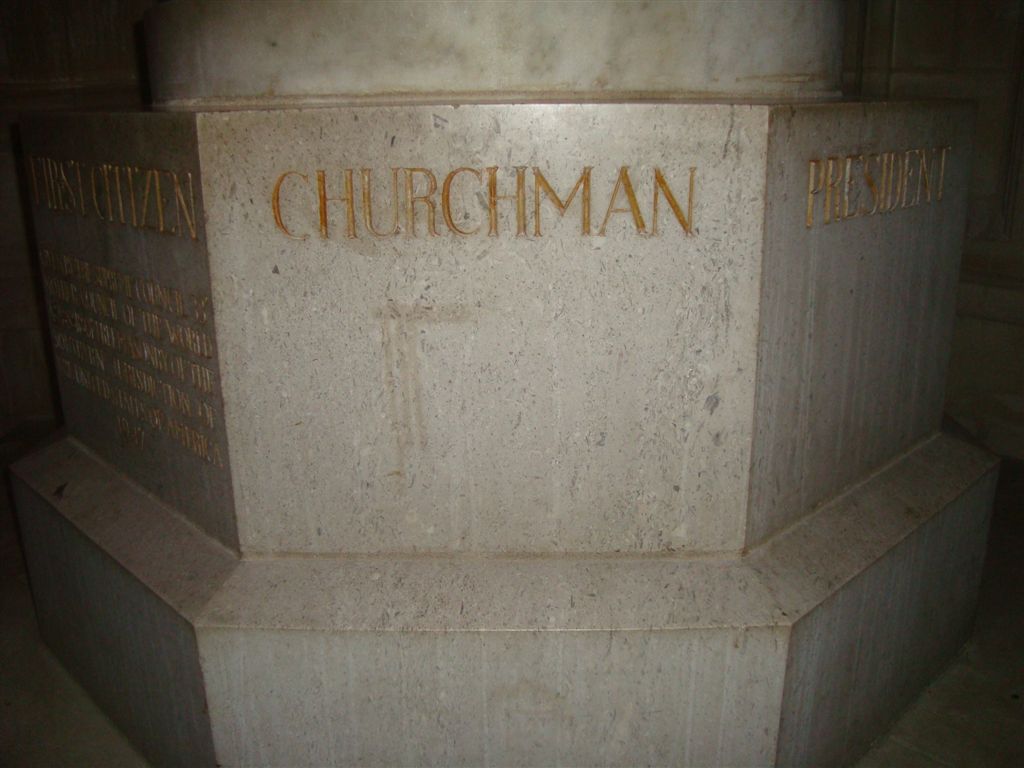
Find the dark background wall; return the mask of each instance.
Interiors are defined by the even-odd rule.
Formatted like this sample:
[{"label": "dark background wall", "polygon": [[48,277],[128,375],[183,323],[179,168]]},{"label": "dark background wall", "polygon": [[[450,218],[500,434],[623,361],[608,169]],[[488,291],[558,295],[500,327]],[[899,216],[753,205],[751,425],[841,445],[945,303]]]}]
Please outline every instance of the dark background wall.
[{"label": "dark background wall", "polygon": [[71,109],[138,109],[144,100],[139,50],[136,43],[138,22],[153,0],[10,0],[0,3],[0,437],[28,424],[55,420],[58,408],[50,369],[31,238],[20,200],[15,125],[18,113],[28,110]]}]

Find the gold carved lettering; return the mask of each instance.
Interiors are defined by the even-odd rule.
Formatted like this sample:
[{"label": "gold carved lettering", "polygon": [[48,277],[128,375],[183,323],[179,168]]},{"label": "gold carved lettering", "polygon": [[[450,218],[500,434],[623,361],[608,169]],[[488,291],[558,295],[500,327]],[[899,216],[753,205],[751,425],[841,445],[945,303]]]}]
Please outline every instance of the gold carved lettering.
[{"label": "gold carved lettering", "polygon": [[346,204],[347,237],[356,238],[355,204],[354,195],[353,174],[351,169],[346,169],[343,174],[345,193],[340,197],[333,198],[328,196],[326,186],[326,174],[324,170],[316,170],[319,209],[319,225],[321,237],[326,240],[329,236],[328,219],[328,202],[342,202]]},{"label": "gold carved lettering", "polygon": [[[435,223],[436,213],[436,207],[433,197],[437,190],[437,183],[433,172],[425,168],[405,168],[405,183],[407,226],[406,233],[411,237],[416,237],[416,204],[421,202],[427,209],[427,233],[431,236],[438,236]],[[427,180],[427,188],[425,194],[414,194],[415,185],[414,178],[417,174],[421,175]]]},{"label": "gold carved lettering", "polygon": [[660,168],[655,168],[654,173],[655,182],[653,195],[652,212],[651,235],[657,235],[659,190],[664,195],[672,211],[686,235],[692,235],[693,211],[693,202],[695,183],[696,168],[692,167],[689,170],[689,178],[686,215],[683,213]]},{"label": "gold carved lettering", "polygon": [[[946,158],[951,148],[944,147],[914,148],[894,151],[813,158],[808,162],[807,192],[805,218],[805,228],[813,228],[820,200],[822,224],[885,213],[941,201]],[[870,196],[870,207],[865,201]]]},{"label": "gold carved lettering", "polygon": [[[333,194],[325,169],[316,170],[317,215],[321,239],[329,239],[335,229],[336,203],[344,204],[346,237],[359,238],[360,230],[377,237],[401,235],[438,237],[438,208],[448,232],[460,238],[484,233],[484,221],[472,222],[468,211],[454,211],[453,192],[471,175],[487,195],[476,195],[487,211],[486,234],[492,237],[499,235],[501,217],[498,204],[507,201],[513,204],[516,236],[527,235],[530,213],[533,218],[533,237],[543,237],[543,197],[547,198],[561,218],[578,199],[580,208],[580,232],[584,237],[593,233],[594,167],[584,166],[563,200],[540,167],[512,166],[514,190],[500,191],[499,166],[479,168],[459,166],[442,176],[425,167],[391,167],[390,222],[384,227],[376,218],[372,168],[360,168],[357,180],[354,168],[340,169],[340,192]],[[653,168],[650,229],[638,199],[630,166],[619,166],[598,234],[603,236],[614,213],[629,213],[635,233],[656,235],[663,200],[686,236],[696,232],[693,220],[697,168],[689,168],[685,201],[674,192],[665,173],[658,167]],[[270,197],[274,227],[289,239],[305,240],[309,235],[297,233],[288,214],[286,186],[294,177],[309,186],[311,176],[297,170],[286,170],[275,178]],[[174,193],[184,219],[175,220],[174,228],[193,227],[183,194]],[[814,161],[809,185],[808,214],[811,218],[814,197],[823,181],[815,182],[814,170],[821,165]],[[835,194],[834,206],[830,198],[830,210],[839,211],[839,178],[831,178],[829,194]],[[533,210],[527,209],[527,172],[533,172]]]},{"label": "gold carved lettering", "polygon": [[479,170],[466,167],[461,167],[453,170],[446,176],[442,186],[442,212],[444,220],[450,231],[456,234],[466,236],[475,234],[480,231],[481,226],[479,223],[473,230],[465,230],[456,225],[452,216],[451,207],[451,187],[454,180],[459,173],[469,173],[475,176],[478,182],[482,182],[482,175]]},{"label": "gold carved lettering", "polygon": [[[393,215],[391,231],[379,231],[374,227],[373,219],[371,189],[371,170],[364,168],[361,172],[362,188],[363,220],[365,228],[371,233],[377,236],[397,235],[400,231],[400,196],[398,176],[401,169],[392,167],[392,209]],[[446,191],[448,183],[446,180]]]},{"label": "gold carved lettering", "polygon": [[809,228],[813,227],[814,196],[822,191],[822,186],[824,182],[824,170],[820,160],[813,159],[809,161],[808,172],[807,197],[806,222],[806,227]]},{"label": "gold carved lettering", "polygon": [[[216,394],[216,375],[211,368],[190,361],[171,350],[150,342],[148,336],[201,358],[213,355],[213,339],[201,329],[168,320],[162,313],[206,323],[208,297],[190,295],[190,303],[201,309],[191,313],[180,290],[42,248],[40,256],[52,322],[56,366],[60,375],[113,406],[114,432],[127,447],[141,449],[147,445],[146,429],[159,431],[184,450],[218,467],[223,467],[223,453],[216,437],[203,431],[216,429],[220,417],[214,404],[202,398]],[[102,171],[97,171],[86,185],[89,193],[95,178],[101,215],[104,196]],[[170,219],[169,208],[165,208],[164,227],[189,226]],[[150,196],[156,193],[156,177],[152,177]],[[160,226],[151,213],[146,224]]]},{"label": "gold carved lettering", "polygon": [[533,167],[534,179],[534,236],[541,236],[541,191],[543,190],[555,207],[561,217],[563,216],[577,194],[582,188],[581,203],[581,233],[586,236],[591,234],[590,214],[591,200],[591,166],[585,166],[581,175],[564,202],[558,196],[538,167]]},{"label": "gold carved lettering", "polygon": [[859,211],[860,215],[873,215],[878,212],[880,201],[880,195],[878,186],[870,170],[870,162],[873,157],[877,161],[879,155],[868,155],[864,157],[864,164],[863,177],[872,199],[872,207],[869,209],[862,209]]},{"label": "gold carved lettering", "polygon": [[[84,217],[92,216],[104,222],[148,229],[159,233],[197,239],[197,222],[192,174],[188,172],[181,174],[171,170],[105,163],[95,164],[72,160],[61,160],[49,157],[28,157],[27,162],[33,204],[57,211],[73,212]],[[128,196],[130,216],[126,214],[124,194]]]},{"label": "gold carved lettering", "polygon": [[928,203],[932,202],[931,181],[928,154],[925,149],[918,150],[920,159],[920,166],[918,175],[917,196],[917,200],[920,201],[922,193],[922,185],[924,190],[925,202]]},{"label": "gold carved lettering", "polygon": [[176,231],[184,235],[184,230],[181,229],[181,220],[184,216],[190,239],[197,240],[195,202],[192,175],[189,171],[185,173],[188,189],[188,198],[186,199],[180,178],[177,173],[167,171],[172,180],[175,200],[176,226]]},{"label": "gold carved lettering", "polygon": [[[627,166],[622,166],[620,170],[608,204],[607,210],[598,234],[604,237],[607,224],[613,213],[631,213],[636,231],[641,234],[646,233],[646,226],[638,204],[632,183],[630,179]],[[624,190],[629,208],[616,208],[615,204],[620,190]]]},{"label": "gold carved lettering", "polygon": [[862,157],[852,155],[846,157],[844,161],[842,195],[842,217],[844,220],[858,217],[858,200],[854,198],[853,205],[853,211],[852,214],[850,208],[851,198],[851,192],[855,179],[852,173],[852,166],[854,160],[862,159]]},{"label": "gold carved lettering", "polygon": [[514,196],[499,195],[497,189],[497,177],[498,167],[487,167],[488,179],[488,203],[489,225],[488,236],[498,236],[498,222],[497,203],[501,200],[514,200],[516,204],[516,236],[526,235],[526,205],[525,166],[515,166],[516,176],[516,191]]}]

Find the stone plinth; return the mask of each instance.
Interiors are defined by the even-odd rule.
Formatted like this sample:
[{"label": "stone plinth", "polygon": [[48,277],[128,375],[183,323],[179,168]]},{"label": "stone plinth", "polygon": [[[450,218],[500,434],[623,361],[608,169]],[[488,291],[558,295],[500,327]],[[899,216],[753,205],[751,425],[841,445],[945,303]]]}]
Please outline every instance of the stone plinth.
[{"label": "stone plinth", "polygon": [[947,437],[938,436],[745,557],[281,557],[238,560],[73,440],[63,441],[17,466],[15,491],[45,639],[148,756],[159,762],[234,765],[818,765],[846,763],[869,744],[957,650],[969,632],[983,555],[996,464],[990,457]]},{"label": "stone plinth", "polygon": [[[967,113],[929,106],[536,105],[380,108],[49,119],[25,131],[66,411],[72,433],[220,540],[251,553],[739,551],[761,540],[938,428],[962,219]],[[111,137],[131,155],[123,164],[107,163]]]},{"label": "stone plinth", "polygon": [[291,0],[265,4],[257,15],[243,0],[179,0],[152,8],[146,19],[147,54],[154,101],[165,108],[258,107],[368,102],[438,101],[634,100],[648,98],[803,100],[839,97],[843,7],[838,1],[779,0],[770,4],[694,2],[645,5],[631,2],[516,2],[508,0],[430,3],[402,0],[384,3]]},{"label": "stone plinth", "polygon": [[[63,658],[111,704],[117,718],[157,759],[230,764],[828,764],[855,756],[959,645],[970,623],[995,469],[985,454],[937,434],[963,223],[971,113],[959,105],[717,105],[669,103],[371,106],[252,112],[56,116],[27,120],[22,133],[69,438],[17,467],[17,494],[44,631]],[[148,674],[168,677],[164,658],[179,672],[142,706]],[[111,656],[94,652],[110,635],[125,639]]]}]

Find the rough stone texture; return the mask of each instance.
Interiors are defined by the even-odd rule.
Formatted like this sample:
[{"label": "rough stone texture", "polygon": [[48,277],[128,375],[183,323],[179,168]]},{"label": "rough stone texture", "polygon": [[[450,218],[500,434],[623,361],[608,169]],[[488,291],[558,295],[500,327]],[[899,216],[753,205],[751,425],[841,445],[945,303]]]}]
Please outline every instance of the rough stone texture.
[{"label": "rough stone texture", "polygon": [[193,622],[200,608],[234,564],[234,557],[73,440],[65,440],[36,453],[13,468],[15,499],[38,623],[45,642],[108,714],[150,760],[162,764],[213,765],[215,760]]},{"label": "rough stone texture", "polygon": [[[219,758],[230,764],[437,764],[608,765],[644,763],[696,765],[845,764],[855,757],[958,648],[969,627],[984,551],[996,467],[990,456],[941,436],[926,443],[745,558],[364,558],[262,559],[243,562],[208,605],[201,619],[200,643]],[[396,738],[381,740],[366,735],[380,722],[394,722]],[[266,735],[281,720],[295,722],[277,740]],[[784,693],[773,682],[786,666]]]},{"label": "rough stone texture", "polygon": [[[218,341],[225,361],[223,380],[241,543],[245,551],[640,551],[738,549],[742,543],[747,493],[768,108],[742,106],[536,105],[349,109],[207,114],[198,117]],[[592,164],[592,235],[582,236],[579,198],[562,218],[542,199],[542,236],[535,237],[533,171],[527,173],[527,236],[515,237],[514,203],[499,201],[499,236],[487,237],[485,189],[471,176],[463,176],[454,211],[465,211],[462,228],[485,227],[477,236],[453,236],[437,216],[441,235],[426,238],[421,210],[418,236],[371,237],[359,219],[356,239],[345,237],[344,206],[329,203],[329,238],[319,237],[315,172],[325,168],[327,195],[341,195],[342,168],[361,169],[373,169],[377,199],[391,200],[386,168],[426,165],[442,180],[451,168],[500,166],[499,194],[513,193],[514,165],[539,168],[563,200],[586,166]],[[646,229],[652,230],[653,167],[661,168],[685,212],[689,167],[696,167],[692,236],[685,234],[661,198],[657,236],[639,235],[628,213],[613,216],[603,237],[598,234],[621,165],[630,167]],[[268,199],[281,173],[301,171],[282,188],[282,219],[299,242],[276,228]],[[375,227],[389,229],[390,210],[375,212]]]},{"label": "rough stone texture", "polygon": [[[97,302],[63,298],[57,278],[117,294],[88,275],[103,265],[212,297],[217,345],[205,359],[223,393],[224,485],[212,485],[174,452],[148,454],[115,442],[114,408],[64,373],[73,436],[19,465],[19,505],[51,643],[161,758],[224,763],[725,764],[847,760],[955,647],[970,614],[995,471],[990,456],[937,435],[965,181],[968,113],[958,106],[535,105],[358,107],[294,111],[74,117],[32,122],[34,153],[103,163],[108,145],[139,166],[193,171],[200,228],[194,240],[104,223],[88,212],[35,207],[48,253],[57,246],[83,261],[44,258],[52,314]],[[941,202],[807,228],[808,159],[951,145]],[[453,217],[426,235],[426,203],[418,204],[418,235],[368,236],[360,168],[373,171],[376,227],[390,228],[388,168],[431,168],[439,188],[451,169],[495,167],[500,195],[514,191],[516,165],[525,167],[524,235],[516,237],[516,203],[499,199],[495,237],[488,236],[487,174],[464,173],[453,188]],[[223,500],[236,498],[240,559],[128,481],[122,471],[159,494],[162,482],[193,489],[177,511],[234,544]],[[560,219],[550,199],[540,201],[542,235],[535,230],[535,168],[562,197],[591,165],[591,235],[582,234],[581,196]],[[66,323],[60,350],[102,374],[126,353]],[[658,234],[652,234],[655,167],[687,210],[689,168],[694,168],[692,227],[679,225],[662,198]],[[644,225],[622,211],[599,233],[620,167],[629,167]],[[145,692],[118,689],[124,668],[169,697],[134,705]],[[352,238],[341,197],[345,168],[354,169]],[[424,192],[426,171],[409,172],[410,195]],[[161,653],[188,671],[169,682]],[[53,608],[62,591],[73,596],[66,618]],[[848,711],[830,699],[834,688],[850,691]],[[881,600],[876,633],[861,629]]]},{"label": "rough stone texture", "polygon": [[[71,433],[221,541],[236,546],[237,535],[230,484],[212,317],[200,321],[198,311],[212,316],[202,199],[194,119],[183,115],[126,114],[32,115],[22,122],[26,172],[65,420]],[[171,420],[206,433],[224,456],[220,463],[208,461],[183,446],[165,427]],[[199,353],[171,340],[172,330],[183,337],[191,330],[211,338],[210,350]],[[162,174],[160,194],[147,170],[175,171],[181,179],[181,209],[168,175]],[[211,393],[199,392],[189,368],[193,364],[211,372]],[[180,308],[148,298],[147,288],[180,293]],[[188,415],[167,401],[163,384],[171,384],[187,402]],[[109,387],[107,396],[80,382],[78,370],[100,378]],[[63,180],[49,185],[44,160],[62,161]],[[180,375],[153,362],[164,354],[181,361]],[[211,404],[211,425],[205,426],[199,412],[199,400]],[[133,167],[131,184],[127,172],[103,171],[104,164]],[[183,212],[193,207],[194,238]],[[124,404],[126,397],[135,398],[145,415]],[[143,314],[149,312],[155,320],[155,331],[145,325]],[[164,427],[149,418],[154,408]],[[128,366],[121,375],[115,366]],[[57,284],[73,294],[57,291]]]},{"label": "rough stone texture", "polygon": [[[157,762],[212,764],[207,727],[222,765],[521,764],[812,764],[849,761],[956,648],[971,617],[996,469],[990,456],[944,435],[932,439],[747,556],[717,557],[293,557],[238,560],[71,439],[62,441],[15,466],[17,502],[30,553],[30,568],[44,632],[63,659]],[[71,610],[50,611],[57,595],[72,595]]]},{"label": "rough stone texture", "polygon": [[769,4],[744,3],[502,2],[272,3],[255,15],[245,2],[176,2],[155,7],[146,18],[147,53],[155,103],[174,106],[343,102],[359,99],[482,99],[551,98],[697,97],[812,98],[839,94],[842,5],[837,1],[780,0]]},{"label": "rough stone texture", "polygon": [[[985,552],[988,519],[975,511],[990,507],[997,473],[991,471],[986,478],[943,507],[938,514],[867,569],[858,574],[845,588],[796,623],[791,637],[778,751],[778,765],[841,766],[863,753],[960,649],[970,633]],[[909,493],[900,500],[906,505],[921,497]]]},{"label": "rough stone texture", "polygon": [[237,564],[234,553],[202,533],[173,510],[124,477],[119,468],[108,464],[73,437],[60,440],[11,466],[12,475],[45,504],[53,506],[67,522],[104,551],[106,557],[143,582],[153,595],[188,620],[193,620]]},{"label": "rough stone texture", "polygon": [[[200,131],[220,342],[238,364],[224,370],[232,445],[242,547],[250,551],[635,551],[736,549],[762,540],[938,427],[962,217],[969,118],[965,108],[910,105],[767,108],[590,105],[586,106],[359,108],[299,112],[202,115]],[[614,168],[661,166],[673,181],[696,165],[695,236],[637,238],[628,225],[607,237],[582,238],[570,212],[538,238],[441,237],[437,239],[342,237],[341,209],[335,207],[334,236],[320,239],[312,176],[318,168],[335,168],[328,194],[340,194],[341,168],[415,166],[437,157],[437,171],[502,163],[542,167],[563,195],[594,156],[594,210],[603,211]],[[951,145],[942,201],[827,225],[806,229],[807,158]],[[295,242],[276,230],[265,199],[276,178],[295,170],[281,200],[288,229],[309,239]],[[757,416],[750,423],[750,334],[763,299],[759,340]],[[752,497],[745,499],[752,429]],[[629,143],[609,142],[613,124]],[[769,145],[759,136],[771,113]]]},{"label": "rough stone texture", "polygon": [[784,631],[756,627],[747,629],[677,632],[657,631],[412,633],[203,632],[202,651],[209,684],[218,756],[227,765],[457,765],[461,766],[658,765],[767,765],[772,761],[784,660]]},{"label": "rough stone texture", "polygon": [[[110,370],[126,362],[152,374],[147,359],[99,344],[65,315],[74,303],[48,296],[57,334],[99,349],[99,364],[75,346],[57,347],[71,431],[221,539],[248,552],[641,552],[741,550],[769,536],[937,429],[949,339],[969,136],[967,111],[957,106],[536,105],[355,107],[336,109],[69,118],[38,119],[25,126],[29,154],[98,162],[112,139],[133,163],[194,172],[198,227],[195,240],[100,222],[83,199],[84,215],[36,205],[41,248],[182,289],[189,313],[196,297],[211,298],[217,312],[203,324],[165,312],[162,321],[195,327],[210,338],[210,356],[172,352],[210,372],[212,393],[167,376],[194,412],[185,418],[155,396],[164,415],[206,432],[220,454],[212,464],[184,448],[165,428],[129,419],[144,445],[116,429],[125,412],[80,384],[68,363],[104,374],[131,395],[141,388]],[[942,200],[825,225],[806,226],[808,160],[948,145]],[[365,217],[365,167],[374,201],[374,227],[390,232],[395,211],[389,168],[396,168],[397,198],[425,193],[428,168],[437,188],[430,204],[414,202],[416,222],[398,215],[398,235],[371,236]],[[540,172],[562,200],[591,165],[590,234],[584,234],[580,190],[563,216],[535,183]],[[686,233],[661,195],[657,234],[654,223],[655,168],[688,212],[690,168],[694,179],[691,231]],[[517,166],[523,167],[523,234],[517,234],[516,203],[499,198],[490,237],[487,168],[494,166],[497,195],[514,193]],[[629,167],[639,210],[605,217],[621,167]],[[466,168],[453,182],[450,225],[439,202],[447,173]],[[343,169],[352,169],[353,220],[347,220]],[[137,320],[111,324],[137,339],[148,340]],[[84,282],[44,262],[44,277]],[[197,414],[200,400],[213,406],[210,429]],[[279,182],[278,218],[271,199]],[[427,234],[431,210],[438,233]]]},{"label": "rough stone texture", "polygon": [[[938,428],[940,423],[964,222],[964,209],[971,142],[969,109],[964,105],[858,104],[775,109],[771,121],[757,388],[748,544],[756,544]],[[942,201],[824,224],[819,193],[814,227],[806,228],[808,158],[945,146],[952,147],[946,162]]]}]

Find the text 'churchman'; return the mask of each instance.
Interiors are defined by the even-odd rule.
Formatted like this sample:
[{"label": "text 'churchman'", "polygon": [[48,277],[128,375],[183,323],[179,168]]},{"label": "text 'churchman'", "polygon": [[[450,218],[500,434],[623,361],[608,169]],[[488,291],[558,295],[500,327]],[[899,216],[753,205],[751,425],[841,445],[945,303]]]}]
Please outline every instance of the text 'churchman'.
[{"label": "text 'churchman'", "polygon": [[685,196],[678,194],[660,168],[646,169],[638,180],[627,165],[603,176],[598,183],[593,167],[585,165],[571,186],[565,184],[560,195],[548,177],[537,167],[516,166],[511,169],[458,167],[443,175],[423,167],[396,167],[380,175],[369,168],[309,171],[287,170],[277,177],[271,191],[271,207],[276,228],[288,238],[304,241],[314,233],[324,240],[334,237],[438,236],[444,231],[459,237],[482,235],[496,237],[504,232],[541,237],[556,217],[576,216],[581,236],[603,236],[610,231],[624,230],[647,236],[659,235],[659,227],[693,235],[696,168],[690,168],[681,184]]}]

